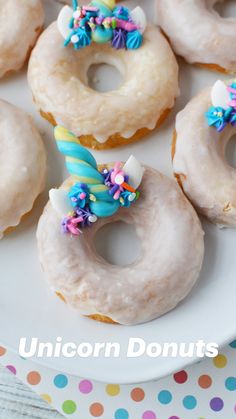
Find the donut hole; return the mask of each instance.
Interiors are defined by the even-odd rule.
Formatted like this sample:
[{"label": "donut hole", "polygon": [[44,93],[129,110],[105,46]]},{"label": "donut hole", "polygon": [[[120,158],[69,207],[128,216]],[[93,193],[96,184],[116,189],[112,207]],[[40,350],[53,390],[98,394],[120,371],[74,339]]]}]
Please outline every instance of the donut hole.
[{"label": "donut hole", "polygon": [[226,159],[230,166],[234,168],[236,168],[236,134],[230,138],[230,139],[227,144],[225,152]]},{"label": "donut hole", "polygon": [[136,232],[135,227],[122,221],[115,222],[111,222],[101,227],[97,232],[94,239],[94,243],[96,251],[100,256],[110,264],[120,266],[126,266],[130,265],[136,261],[141,254],[141,244]]},{"label": "donut hole", "polygon": [[89,87],[98,92],[104,93],[106,92],[113,91],[119,89],[124,82],[124,73],[123,69],[121,65],[107,62],[102,62],[100,63],[92,63],[89,67],[87,72],[87,76],[88,82]]},{"label": "donut hole", "polygon": [[221,0],[217,0],[214,5],[214,9],[221,17],[225,18],[236,17],[236,5],[235,0],[227,0],[223,1]]}]

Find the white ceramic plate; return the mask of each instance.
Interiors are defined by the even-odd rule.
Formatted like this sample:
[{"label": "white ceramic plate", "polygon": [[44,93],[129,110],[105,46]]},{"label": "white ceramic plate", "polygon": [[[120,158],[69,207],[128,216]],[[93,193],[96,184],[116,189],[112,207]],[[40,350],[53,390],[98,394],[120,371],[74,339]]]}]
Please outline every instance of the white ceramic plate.
[{"label": "white ceramic plate", "polygon": [[[35,236],[37,221],[47,200],[47,192],[50,187],[59,185],[66,175],[63,158],[58,154],[53,139],[51,127],[36,113],[27,84],[25,71],[0,81],[0,96],[19,106],[33,114],[43,135],[48,153],[48,180],[47,191],[37,202],[33,211],[14,232],[3,239],[0,244],[0,319],[1,343],[17,351],[20,337],[38,337],[41,342],[55,341],[58,336],[63,337],[63,342],[118,342],[121,346],[121,356],[117,358],[58,358],[35,360],[64,372],[108,382],[130,383],[156,379],[192,363],[195,359],[178,358],[172,359],[142,357],[130,359],[126,357],[126,347],[130,337],[141,337],[147,342],[194,342],[202,338],[205,342],[216,342],[222,345],[233,339],[236,334],[235,320],[236,316],[236,306],[235,302],[236,288],[235,274],[236,270],[235,245],[236,232],[232,230],[220,230],[216,227],[204,222],[206,249],[205,259],[200,279],[191,294],[176,309],[159,319],[145,324],[132,327],[115,326],[98,323],[81,317],[52,294],[45,284],[38,260]],[[131,153],[145,163],[171,176],[171,168],[170,147],[175,115],[188,101],[191,97],[204,87],[213,83],[220,75],[189,66],[180,61],[180,77],[181,95],[170,117],[158,132],[151,135],[145,140],[124,148],[94,154],[100,163],[118,160],[126,160]],[[56,17],[58,8],[55,2],[49,0],[45,3],[49,21]],[[128,1],[129,5],[141,4],[152,17],[153,1],[147,1]],[[231,162],[236,162],[236,156],[231,148]]]}]

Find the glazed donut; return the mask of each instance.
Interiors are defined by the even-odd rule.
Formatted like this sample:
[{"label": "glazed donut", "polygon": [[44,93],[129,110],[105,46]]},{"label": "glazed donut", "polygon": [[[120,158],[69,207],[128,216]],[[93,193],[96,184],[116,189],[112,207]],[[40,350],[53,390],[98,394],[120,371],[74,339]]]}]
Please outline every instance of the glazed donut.
[{"label": "glazed donut", "polygon": [[10,104],[4,101],[0,101],[0,130],[1,134],[0,139],[1,150],[0,155],[0,240],[5,232],[9,227],[17,226],[21,220],[22,216],[30,211],[36,198],[44,188],[46,168],[46,159],[43,144],[40,136],[31,118],[22,111]]},{"label": "glazed donut", "polygon": [[[144,33],[143,45],[139,49],[112,48],[109,44],[93,42],[85,48],[73,49],[72,45],[62,48],[62,37],[57,28],[57,24],[53,23],[41,36],[31,56],[29,65],[28,78],[35,102],[42,115],[54,125],[60,124],[74,132],[79,138],[81,144],[92,148],[101,149],[127,144],[140,138],[161,123],[174,104],[175,98],[178,94],[178,66],[168,43],[156,27],[149,25]],[[117,67],[124,78],[124,83],[119,89],[104,93],[92,90],[88,85],[87,73],[90,66],[99,63],[107,63]],[[128,39],[130,48],[138,46],[141,36],[136,29]],[[107,31],[95,32],[95,37],[98,32],[100,42],[100,34],[106,37]],[[89,41],[86,34],[82,33],[86,38],[81,38],[85,43]],[[139,9],[137,14],[141,14],[142,24],[144,18]],[[71,13],[66,5],[65,13]],[[111,36],[110,29],[107,36]],[[67,35],[67,25],[65,31]]]},{"label": "glazed donut", "polygon": [[206,66],[210,69],[230,73],[236,72],[236,50],[231,46],[236,44],[236,18],[222,18],[214,9],[214,5],[220,1],[218,0],[157,0],[156,2],[158,22],[162,29],[169,39],[174,50],[177,54],[185,58],[186,62],[200,64]]},{"label": "glazed donut", "polygon": [[0,0],[0,77],[11,71],[17,71],[22,67],[29,55],[31,49],[34,45],[38,36],[41,32],[44,20],[44,14],[41,0]]},{"label": "glazed donut", "polygon": [[236,170],[229,165],[225,157],[225,149],[228,141],[236,132],[235,122],[236,106],[236,83],[229,82],[225,83],[217,81],[212,89],[208,88],[192,99],[182,112],[177,115],[176,124],[176,132],[174,136],[173,148],[172,152],[174,173],[187,196],[199,212],[204,215],[212,222],[225,226],[232,227],[236,227]]},{"label": "glazed donut", "polygon": [[[147,166],[142,180],[143,174],[134,158],[129,159],[122,168],[129,176],[129,184],[137,186],[142,179],[139,198],[132,206],[123,207],[117,213],[117,208],[112,207],[112,201],[105,205],[104,189],[98,191],[104,195],[93,202],[92,212],[98,214],[98,220],[89,228],[84,228],[81,235],[62,234],[59,226],[60,218],[65,214],[67,203],[58,203],[61,194],[65,197],[76,181],[86,181],[95,195],[93,183],[99,182],[100,173],[95,170],[94,160],[90,153],[78,144],[75,137],[60,129],[56,136],[59,150],[66,155],[67,170],[73,175],[65,181],[59,190],[50,191],[50,199],[39,222],[37,233],[40,260],[50,285],[54,292],[83,315],[99,320],[129,325],[146,322],[159,316],[174,308],[191,290],[199,275],[204,254],[203,232],[197,215],[175,182]],[[108,264],[94,249],[94,238],[98,230],[106,224],[120,220],[134,226],[142,246],[142,254],[136,262],[124,267]],[[102,172],[111,170],[112,164],[99,167]],[[109,211],[109,218],[104,217],[104,210]],[[78,194],[81,204],[85,196]],[[75,199],[75,192],[69,194],[71,199]],[[75,233],[72,228],[71,233]]]}]

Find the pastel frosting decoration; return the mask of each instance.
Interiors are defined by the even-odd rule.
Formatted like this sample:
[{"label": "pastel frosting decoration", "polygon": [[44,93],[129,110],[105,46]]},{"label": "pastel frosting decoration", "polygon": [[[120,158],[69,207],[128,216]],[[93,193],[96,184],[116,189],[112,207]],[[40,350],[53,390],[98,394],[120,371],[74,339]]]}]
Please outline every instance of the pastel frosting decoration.
[{"label": "pastel frosting decoration", "polygon": [[50,199],[54,208],[60,216],[64,216],[62,223],[63,231],[78,235],[80,234],[80,228],[91,225],[91,223],[96,222],[98,217],[103,218],[112,216],[118,211],[120,207],[128,207],[139,198],[139,194],[136,188],[141,184],[143,173],[143,169],[137,160],[132,155],[122,168],[121,163],[117,162],[111,170],[104,168],[103,171],[99,171],[96,160],[89,151],[79,144],[77,137],[62,126],[56,126],[54,133],[58,149],[65,157],[65,161],[68,172],[74,177],[74,183],[69,192],[54,189],[50,191]]},{"label": "pastel frosting decoration", "polygon": [[147,25],[146,17],[141,7],[137,7],[131,11],[127,8],[123,6],[115,6],[115,1],[105,0],[94,0],[87,6],[79,6],[77,0],[73,0],[72,4],[73,8],[66,6],[62,9],[58,17],[57,23],[59,31],[64,39],[64,46],[73,45],[76,50],[88,46],[92,41],[101,44],[111,42],[111,46],[116,49],[135,49],[140,48],[143,42],[143,34]]},{"label": "pastel frosting decoration", "polygon": [[223,131],[225,127],[229,124],[236,127],[236,80],[232,81],[228,84],[226,84],[219,79],[214,85],[211,92],[211,101],[213,106],[210,107],[206,113],[207,122],[210,127],[213,127],[219,132]]}]

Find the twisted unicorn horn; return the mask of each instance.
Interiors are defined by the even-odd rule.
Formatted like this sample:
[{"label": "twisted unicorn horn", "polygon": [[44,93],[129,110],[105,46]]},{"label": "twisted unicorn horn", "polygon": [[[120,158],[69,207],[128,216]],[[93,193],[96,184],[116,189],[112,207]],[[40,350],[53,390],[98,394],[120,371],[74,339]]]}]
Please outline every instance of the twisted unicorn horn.
[{"label": "twisted unicorn horn", "polygon": [[99,217],[108,217],[116,213],[120,206],[120,203],[114,199],[109,193],[109,188],[104,183],[104,178],[98,170],[96,161],[89,151],[79,144],[77,137],[63,127],[57,126],[54,132],[55,138],[59,151],[65,156],[66,166],[69,173],[75,177],[75,181],[87,185],[91,197],[90,206],[92,213]]}]

